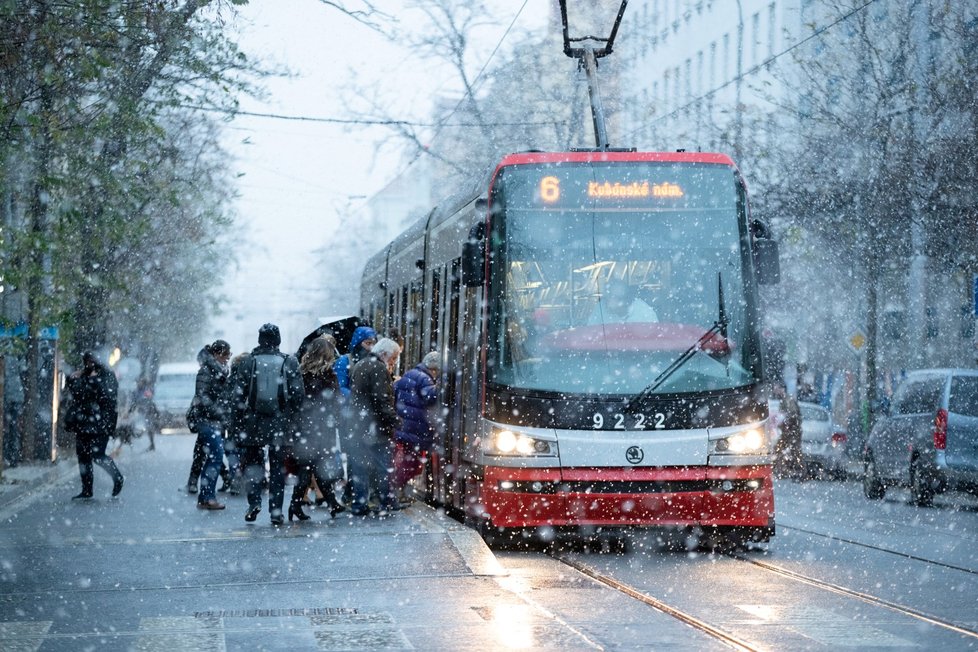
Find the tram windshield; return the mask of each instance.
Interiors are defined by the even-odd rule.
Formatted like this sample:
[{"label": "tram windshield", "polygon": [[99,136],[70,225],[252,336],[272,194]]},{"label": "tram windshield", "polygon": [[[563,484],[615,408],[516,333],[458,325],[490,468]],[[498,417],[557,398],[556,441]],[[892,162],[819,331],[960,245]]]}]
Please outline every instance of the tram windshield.
[{"label": "tram windshield", "polygon": [[[729,389],[755,383],[760,374],[753,312],[745,283],[746,236],[737,180],[731,167],[712,164],[627,162],[510,167],[501,171],[493,187],[490,243],[493,275],[490,281],[490,382],[516,388],[571,394],[633,395],[643,392],[669,394]],[[692,355],[682,356],[699,342]],[[663,373],[681,359],[678,368]]]}]

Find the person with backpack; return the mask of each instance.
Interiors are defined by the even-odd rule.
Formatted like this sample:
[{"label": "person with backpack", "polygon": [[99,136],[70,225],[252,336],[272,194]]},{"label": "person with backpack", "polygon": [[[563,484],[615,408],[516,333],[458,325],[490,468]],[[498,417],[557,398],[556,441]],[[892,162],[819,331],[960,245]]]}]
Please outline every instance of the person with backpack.
[{"label": "person with backpack", "polygon": [[292,423],[301,406],[304,394],[304,386],[296,357],[280,352],[281,336],[277,326],[267,322],[259,330],[257,347],[234,367],[231,380],[233,407],[230,431],[235,433],[247,487],[248,510],[245,515],[245,522],[254,522],[261,510],[261,492],[265,474],[265,450],[267,446],[269,465],[269,510],[272,525],[282,525],[285,519],[282,509],[284,499],[286,450],[292,434]]}]

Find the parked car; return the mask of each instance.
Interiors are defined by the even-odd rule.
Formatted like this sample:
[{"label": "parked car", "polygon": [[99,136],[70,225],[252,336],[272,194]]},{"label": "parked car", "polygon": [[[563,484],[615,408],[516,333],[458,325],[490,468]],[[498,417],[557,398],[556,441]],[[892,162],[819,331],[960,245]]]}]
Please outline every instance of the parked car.
[{"label": "parked car", "polygon": [[[801,418],[801,462],[805,476],[814,477],[827,476],[838,479],[845,478],[845,450],[847,439],[844,428],[835,423],[829,410],[817,404],[808,402],[798,402]],[[784,417],[779,400],[769,400],[769,416],[767,428],[772,450],[776,450],[776,445],[781,435],[780,430]]]},{"label": "parked car", "polygon": [[817,404],[805,402],[799,402],[802,420],[802,460],[807,472],[816,477],[828,476],[837,479],[846,478],[845,449],[847,438],[844,428],[835,423],[829,410]]},{"label": "parked car", "polygon": [[153,399],[159,415],[161,428],[173,428],[186,429],[186,413],[193,399],[195,392],[196,375],[200,365],[196,363],[166,363],[161,365],[157,377]]},{"label": "parked car", "polygon": [[910,372],[896,390],[886,414],[880,417],[872,429],[864,450],[864,494],[873,501],[883,498],[888,486],[909,486],[914,503],[928,506],[936,494],[951,490],[963,490],[978,494],[978,369],[931,369]]}]

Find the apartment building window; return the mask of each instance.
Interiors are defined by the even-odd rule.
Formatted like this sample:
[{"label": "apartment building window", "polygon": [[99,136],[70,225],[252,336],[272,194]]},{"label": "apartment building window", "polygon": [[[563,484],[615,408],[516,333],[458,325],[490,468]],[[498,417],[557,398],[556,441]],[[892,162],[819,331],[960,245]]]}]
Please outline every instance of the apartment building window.
[{"label": "apartment building window", "polygon": [[768,7],[768,37],[767,58],[773,57],[775,53],[776,41],[776,28],[777,24],[776,17],[776,5],[772,2]]},{"label": "apartment building window", "polygon": [[760,12],[753,14],[751,21],[751,57],[750,59],[752,68],[759,63],[759,55],[761,46],[760,35]]},{"label": "apartment building window", "polygon": [[660,87],[658,81],[652,81],[651,100],[652,105],[651,110],[651,114],[661,114],[663,108],[660,104]]},{"label": "apartment building window", "polygon": [[661,107],[664,114],[668,112],[671,98],[669,94],[671,78],[671,71],[667,69],[664,73],[663,78],[661,102]]},{"label": "apartment building window", "polygon": [[681,88],[680,69],[677,65],[674,69],[674,82],[673,97],[677,109],[681,103],[682,99]]},{"label": "apartment building window", "polygon": [[684,65],[684,92],[685,102],[690,102],[692,95],[692,59],[686,58]]},{"label": "apartment building window", "polygon": [[701,95],[703,91],[703,77],[704,55],[703,51],[701,50],[697,52],[696,59],[696,68],[695,87],[694,91],[697,96]]},{"label": "apartment building window", "polygon": [[724,82],[728,81],[731,77],[730,72],[731,61],[730,42],[730,34],[726,33],[723,37],[723,45],[722,78]]},{"label": "apartment building window", "polygon": [[709,55],[709,60],[708,67],[709,71],[708,90],[713,91],[716,87],[716,60],[717,44],[715,41],[710,44]]}]

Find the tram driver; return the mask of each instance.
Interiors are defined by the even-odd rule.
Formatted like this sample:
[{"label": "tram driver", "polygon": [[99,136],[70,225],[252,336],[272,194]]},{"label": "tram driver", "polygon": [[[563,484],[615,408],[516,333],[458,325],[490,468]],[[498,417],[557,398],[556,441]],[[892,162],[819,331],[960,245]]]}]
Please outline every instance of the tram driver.
[{"label": "tram driver", "polygon": [[630,284],[624,279],[617,279],[611,278],[606,283],[603,291],[596,305],[587,322],[588,326],[609,323],[658,322],[658,317],[654,308],[637,296],[638,287]]}]

